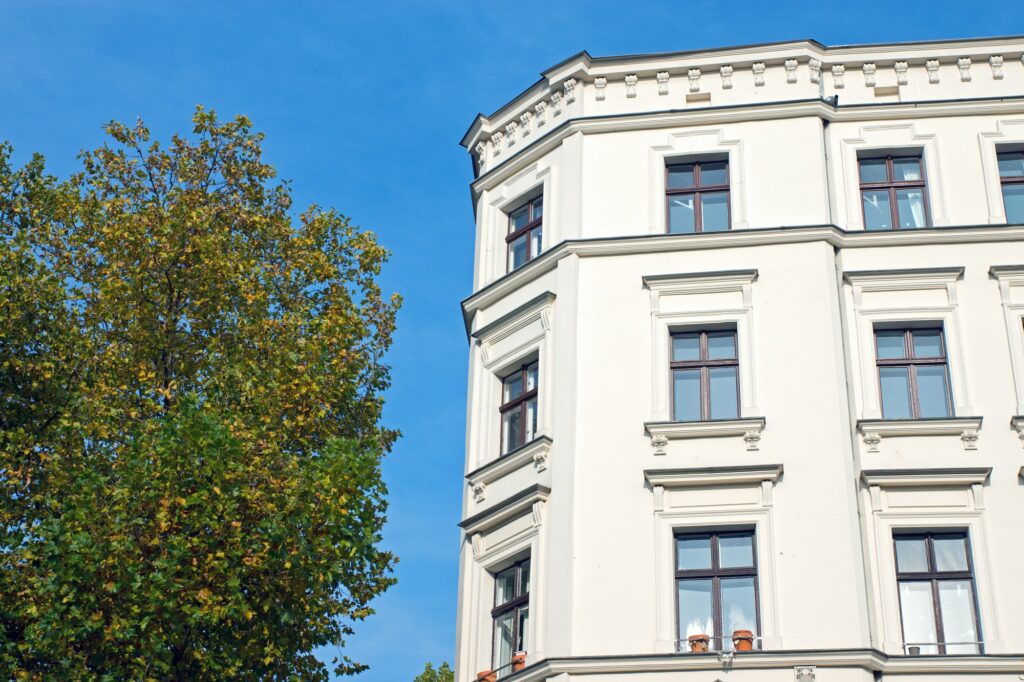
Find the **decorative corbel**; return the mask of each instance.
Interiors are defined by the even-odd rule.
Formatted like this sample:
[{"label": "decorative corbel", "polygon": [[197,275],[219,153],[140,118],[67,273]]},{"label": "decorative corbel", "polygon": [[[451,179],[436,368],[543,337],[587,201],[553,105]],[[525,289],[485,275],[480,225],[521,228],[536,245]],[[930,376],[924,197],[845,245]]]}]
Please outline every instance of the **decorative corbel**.
[{"label": "decorative corbel", "polygon": [[835,89],[843,89],[845,86],[844,80],[845,70],[845,65],[839,64],[831,66],[831,71],[833,79],[833,85]]},{"label": "decorative corbel", "polygon": [[821,80],[821,68],[822,64],[820,60],[813,58],[811,58],[808,63],[810,74],[810,79],[811,83],[818,84]]},{"label": "decorative corbel", "polygon": [[701,73],[700,69],[688,69],[689,90],[692,94],[700,91],[700,81]]},{"label": "decorative corbel", "polygon": [[940,82],[939,69],[940,64],[938,60],[927,60],[925,64],[928,76],[928,80],[930,84],[937,84]]},{"label": "decorative corbel", "polygon": [[568,104],[574,102],[576,97],[575,90],[577,83],[576,79],[570,78],[563,83],[563,87],[565,94],[565,102]]},{"label": "decorative corbel", "polygon": [[764,73],[765,75],[765,64],[761,62],[751,64],[754,77],[754,82],[755,86],[763,86],[765,83]]},{"label": "decorative corbel", "polygon": [[979,438],[979,434],[977,430],[971,429],[965,429],[961,435],[961,439],[964,449],[970,451],[978,449],[977,442]]},{"label": "decorative corbel", "polygon": [[732,89],[732,84],[733,66],[729,65],[720,67],[720,72],[722,83],[722,89]]},{"label": "decorative corbel", "polygon": [[877,432],[868,431],[863,434],[862,438],[863,442],[867,448],[867,453],[879,453],[879,446],[881,442],[881,438]]},{"label": "decorative corbel", "polygon": [[993,80],[1000,80],[1004,78],[1003,69],[1003,65],[1004,61],[1002,55],[994,55],[989,58],[989,62],[991,69]]},{"label": "decorative corbel", "polygon": [[669,72],[663,71],[656,74],[658,89],[658,95],[668,95]]},{"label": "decorative corbel", "polygon": [[762,435],[761,431],[757,430],[753,430],[749,431],[746,431],[744,435],[744,440],[748,451],[758,451],[760,442]]},{"label": "decorative corbel", "polygon": [[906,61],[897,61],[894,65],[896,75],[897,85],[907,85],[908,81],[908,65]]},{"label": "decorative corbel", "polygon": [[656,434],[651,437],[651,445],[654,450],[654,455],[665,455],[668,442],[667,436],[663,434]]},{"label": "decorative corbel", "polygon": [[876,83],[876,64],[872,63],[863,63],[862,69],[864,76],[865,86],[871,88],[875,87]]},{"label": "decorative corbel", "polygon": [[971,81],[971,65],[972,63],[970,58],[960,58],[957,60],[957,64],[960,74],[960,80],[963,82],[967,82]]},{"label": "decorative corbel", "polygon": [[797,82],[797,75],[798,59],[788,59],[784,61],[784,66],[786,73],[786,82],[791,84]]},{"label": "decorative corbel", "polygon": [[638,81],[638,76],[635,74],[625,75],[625,80],[626,94],[627,98],[636,98],[636,89]]},{"label": "decorative corbel", "polygon": [[520,119],[521,130],[524,137],[530,134],[532,127],[531,125],[533,117],[533,113],[528,110],[521,114]]},{"label": "decorative corbel", "polygon": [[607,77],[597,77],[594,79],[595,93],[595,101],[604,101],[606,98]]},{"label": "decorative corbel", "polygon": [[538,127],[543,126],[546,121],[546,114],[548,105],[546,101],[541,100],[534,107],[536,123]]}]

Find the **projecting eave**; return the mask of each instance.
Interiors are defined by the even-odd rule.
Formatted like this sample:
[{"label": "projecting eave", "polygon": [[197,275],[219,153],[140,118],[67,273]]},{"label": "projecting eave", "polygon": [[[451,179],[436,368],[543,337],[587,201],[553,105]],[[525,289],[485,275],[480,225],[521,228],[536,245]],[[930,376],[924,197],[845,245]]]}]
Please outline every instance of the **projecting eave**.
[{"label": "projecting eave", "polygon": [[[1024,52],[1024,35],[995,37],[828,46],[812,39],[806,39],[681,51],[601,57],[594,57],[582,51],[543,71],[541,79],[489,115],[478,114],[460,141],[479,162],[481,152],[495,136],[504,136],[510,148],[521,130],[541,125],[544,117],[553,118],[562,110],[570,117],[582,114],[582,104],[569,105],[584,97],[583,90],[592,87],[596,78],[603,83],[619,83],[623,78],[653,79],[660,73],[666,78],[685,79],[690,71],[709,77],[724,66],[738,73],[755,65],[760,69],[782,68],[786,62],[802,69],[812,60],[825,72],[836,66],[853,72],[868,64],[883,71],[896,63],[923,68],[926,62],[956,63],[958,59],[972,59],[979,64],[994,56],[1008,63],[1019,60]],[[547,107],[547,113],[536,108]]]}]

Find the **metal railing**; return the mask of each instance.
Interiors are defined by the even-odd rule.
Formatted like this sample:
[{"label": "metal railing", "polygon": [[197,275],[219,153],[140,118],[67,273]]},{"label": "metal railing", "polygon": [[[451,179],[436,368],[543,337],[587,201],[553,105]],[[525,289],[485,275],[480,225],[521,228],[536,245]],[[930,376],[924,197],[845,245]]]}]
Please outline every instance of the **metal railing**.
[{"label": "metal railing", "polygon": [[[709,637],[709,647],[707,653],[714,653],[719,654],[736,652],[735,647],[727,648],[723,648],[726,643],[731,645],[733,637]],[[675,644],[675,649],[677,653],[706,653],[704,652],[692,652],[690,648],[688,639],[683,639],[679,640],[674,640]],[[748,638],[753,640],[754,647],[751,651],[764,651],[763,646],[764,638],[759,636],[755,636]],[[715,646],[720,639],[722,647]],[[738,653],[748,653],[743,650]]]},{"label": "metal railing", "polygon": [[[975,651],[970,653],[980,654],[984,651],[984,641],[959,641],[957,642],[905,642],[903,645],[904,654],[909,656],[930,655],[948,655],[948,647],[971,646],[975,647]],[[922,652],[923,647],[933,647],[936,651],[927,653]],[[938,650],[939,646],[945,646],[947,650],[947,654],[940,654]]]}]

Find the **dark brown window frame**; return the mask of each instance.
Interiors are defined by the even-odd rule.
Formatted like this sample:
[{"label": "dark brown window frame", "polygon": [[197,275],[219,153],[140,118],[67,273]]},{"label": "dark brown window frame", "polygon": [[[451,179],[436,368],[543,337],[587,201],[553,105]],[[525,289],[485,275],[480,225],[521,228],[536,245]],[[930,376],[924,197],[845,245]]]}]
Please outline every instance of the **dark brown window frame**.
[{"label": "dark brown window frame", "polygon": [[[523,640],[524,633],[519,631],[521,618],[520,611],[524,606],[529,608],[530,592],[528,580],[525,593],[519,594],[523,567],[530,565],[532,557],[528,556],[517,561],[510,566],[495,572],[494,598],[495,606],[491,609],[492,627],[491,639],[492,643],[492,664],[495,670],[499,670],[498,652],[495,646],[497,638],[495,630],[498,618],[510,612],[513,612],[513,655],[517,651]],[[510,569],[514,569],[513,588],[513,598],[501,604],[497,604],[498,575],[504,573]]]},{"label": "dark brown window frame", "polygon": [[[860,189],[862,216],[865,230],[867,230],[867,216],[864,210],[864,191],[888,191],[889,199],[891,230],[910,229],[922,229],[920,228],[901,228],[896,197],[896,190],[921,188],[925,214],[925,221],[924,228],[932,227],[929,195],[927,187],[927,179],[923,153],[900,153],[881,156],[866,156],[858,158],[858,177]],[[864,161],[876,161],[882,159],[886,160],[887,182],[863,182],[860,178],[860,164]],[[903,159],[913,159],[918,161],[922,179],[913,181],[896,181],[893,161]]]},{"label": "dark brown window frame", "polygon": [[[534,230],[543,228],[543,209],[540,217],[535,217],[536,204],[540,203],[543,207],[543,195],[537,195],[507,212],[509,225],[509,230],[505,238],[506,244],[506,270],[510,272],[524,265],[537,257],[540,253],[532,254],[532,234]],[[512,243],[526,234],[526,258],[517,268],[513,268],[511,260],[512,248]],[[527,208],[527,223],[517,230],[512,230],[512,216],[523,208]]]},{"label": "dark brown window frame", "polygon": [[[516,371],[503,375],[501,381],[501,400],[504,401],[505,382],[520,373],[523,388],[523,392],[518,396],[506,402],[502,402],[499,408],[501,423],[499,448],[501,457],[527,444],[526,436],[527,432],[527,421],[529,414],[527,408],[529,402],[538,396],[540,377],[538,360],[532,360],[522,364]],[[505,414],[516,409],[520,409],[519,444],[514,448],[504,449],[505,435]],[[534,389],[527,390],[530,368],[536,366],[536,380]]]},{"label": "dark brown window frame", "polygon": [[[694,233],[703,232],[703,216],[701,195],[707,193],[726,192],[727,220],[727,230],[732,229],[731,218],[731,207],[730,170],[728,158],[724,159],[718,159],[710,158],[666,163],[664,175],[666,199],[665,208],[666,233],[681,234],[689,234],[684,232],[673,233],[671,223],[671,202],[673,196],[692,194],[694,198]],[[707,186],[701,185],[700,173],[702,164],[724,163],[727,183]],[[669,179],[671,169],[684,166],[693,166],[694,182],[692,186],[684,188],[670,188]]]},{"label": "dark brown window frame", "polygon": [[[1005,197],[1003,190],[1007,185],[1024,185],[1024,175],[1020,176],[1003,176],[1000,171],[999,177],[1000,181],[1001,198],[1004,203],[1004,213],[1006,212]],[[997,165],[999,158],[1005,155],[1024,155],[1024,150],[1005,150],[1001,152],[997,150]],[[1007,221],[1009,224],[1009,215],[1006,214]]]},{"label": "dark brown window frame", "polygon": [[[752,577],[754,585],[754,605],[756,628],[754,646],[758,649],[761,633],[759,580],[758,573],[758,557],[756,528],[725,528],[721,529],[693,531],[685,530],[677,530],[674,535],[674,562],[677,641],[683,642],[686,634],[680,631],[679,593],[679,582],[688,579],[712,579],[712,615],[715,632],[709,633],[713,650],[723,651],[726,638],[730,638],[733,633],[722,632],[723,624],[721,605],[721,578]],[[707,569],[678,569],[678,540],[682,538],[702,538],[711,537],[711,547],[712,567]],[[719,537],[736,537],[749,535],[751,539],[752,567],[721,568],[718,544]]]},{"label": "dark brown window frame", "polygon": [[[972,590],[975,630],[978,641],[977,645],[979,654],[984,654],[984,647],[976,580],[974,576],[974,567],[972,545],[969,532],[965,529],[909,530],[893,530],[893,554],[897,583],[897,593],[901,623],[901,637],[904,637],[902,599],[899,595],[899,586],[901,582],[931,582],[933,615],[937,641],[935,643],[940,654],[946,654],[946,645],[944,638],[942,617],[938,592],[938,583],[947,580],[970,580]],[[967,571],[936,571],[934,541],[935,537],[964,538],[968,566]],[[896,546],[897,539],[926,539],[929,572],[900,572]],[[908,643],[904,641],[904,646],[931,643]]]},{"label": "dark brown window frame", "polygon": [[[736,367],[736,395],[737,415],[726,419],[735,419],[740,417],[741,395],[740,387],[738,334],[736,328],[709,329],[692,329],[673,331],[670,335],[670,351],[669,384],[671,388],[671,413],[673,421],[676,420],[675,374],[676,370],[697,369],[701,371],[700,397],[701,403],[701,419],[692,421],[711,421],[710,369],[716,367]],[[727,332],[732,334],[737,357],[730,359],[720,359],[712,360],[708,358],[707,342],[708,334]],[[680,361],[672,360],[673,348],[675,337],[699,334],[699,360]]]},{"label": "dark brown window frame", "polygon": [[[948,353],[943,326],[878,328],[874,330],[876,372],[879,388],[879,402],[883,418],[885,418],[884,397],[882,387],[881,368],[886,367],[908,367],[908,384],[911,412],[910,419],[917,420],[922,419],[920,412],[920,392],[917,381],[916,367],[927,365],[942,365],[945,370],[946,402],[948,419],[955,416],[953,401],[948,358]],[[912,333],[925,331],[938,331],[942,355],[937,357],[918,358],[914,356]],[[903,336],[905,357],[884,359],[878,357],[878,332],[902,332]]]}]

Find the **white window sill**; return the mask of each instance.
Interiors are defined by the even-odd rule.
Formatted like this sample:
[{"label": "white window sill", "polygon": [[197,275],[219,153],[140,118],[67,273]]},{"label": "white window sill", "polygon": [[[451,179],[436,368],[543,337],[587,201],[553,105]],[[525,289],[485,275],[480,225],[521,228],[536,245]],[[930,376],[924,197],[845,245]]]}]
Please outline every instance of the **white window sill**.
[{"label": "white window sill", "polygon": [[906,420],[866,419],[857,421],[858,430],[869,453],[877,453],[882,438],[891,437],[924,436],[959,436],[965,450],[976,450],[979,431],[982,423],[982,417],[955,417],[949,418]]},{"label": "white window sill", "polygon": [[752,417],[739,419],[696,421],[646,422],[644,426],[651,439],[651,444],[656,455],[664,455],[669,440],[716,437],[743,437],[747,450],[754,451],[759,449],[761,435],[764,429],[766,421],[764,417]]},{"label": "white window sill", "polygon": [[546,469],[552,441],[549,437],[541,435],[520,447],[477,469],[466,475],[467,480],[475,502],[480,503],[486,499],[486,491],[487,485],[511,473],[532,463],[538,473]]}]

